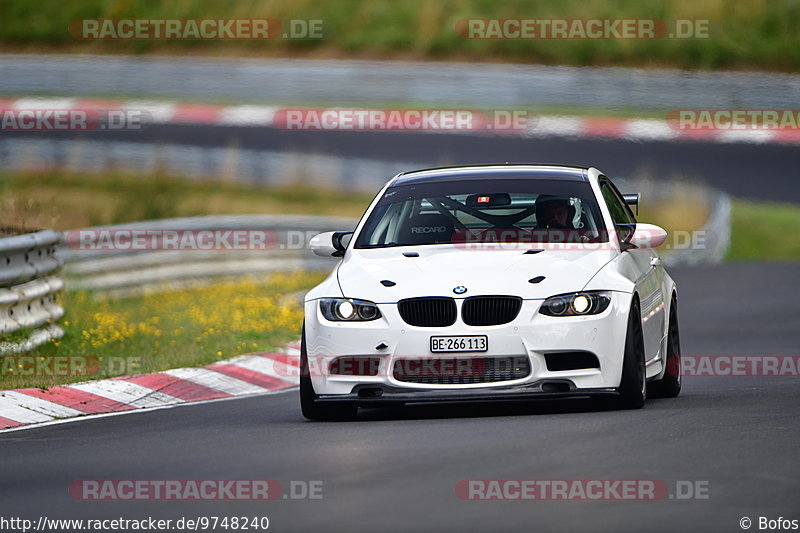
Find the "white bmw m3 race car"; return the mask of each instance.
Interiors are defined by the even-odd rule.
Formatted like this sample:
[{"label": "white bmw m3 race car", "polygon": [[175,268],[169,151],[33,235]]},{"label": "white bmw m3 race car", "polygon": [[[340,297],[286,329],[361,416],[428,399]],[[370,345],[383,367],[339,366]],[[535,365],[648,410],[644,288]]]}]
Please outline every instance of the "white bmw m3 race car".
[{"label": "white bmw m3 race car", "polygon": [[677,397],[681,386],[676,287],[654,250],[667,238],[664,229],[636,221],[630,206],[638,206],[639,195],[622,195],[609,178],[594,168],[533,165],[498,165],[433,169],[398,174],[378,193],[353,232],[326,232],[311,239],[310,247],[317,255],[342,257],[329,276],[305,296],[305,320],[302,333],[300,393],[303,416],[313,420],[352,419],[359,407],[418,402],[451,402],[597,396],[619,408],[641,408],[648,396]]}]

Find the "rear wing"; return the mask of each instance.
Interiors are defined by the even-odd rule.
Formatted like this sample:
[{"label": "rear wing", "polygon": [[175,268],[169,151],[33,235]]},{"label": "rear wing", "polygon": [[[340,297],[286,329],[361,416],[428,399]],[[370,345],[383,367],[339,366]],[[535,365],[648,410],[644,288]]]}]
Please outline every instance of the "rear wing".
[{"label": "rear wing", "polygon": [[639,212],[639,206],[641,194],[639,193],[635,193],[631,194],[623,194],[623,198],[626,204],[632,207],[635,211],[635,215],[638,216]]}]

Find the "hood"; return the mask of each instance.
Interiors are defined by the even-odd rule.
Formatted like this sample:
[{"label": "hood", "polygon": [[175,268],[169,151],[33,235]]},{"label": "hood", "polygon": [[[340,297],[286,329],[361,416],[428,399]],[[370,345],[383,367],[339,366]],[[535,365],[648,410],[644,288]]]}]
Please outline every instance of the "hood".
[{"label": "hood", "polygon": [[[541,299],[557,294],[581,290],[598,271],[614,257],[615,251],[607,249],[548,250],[528,255],[519,250],[463,250],[450,245],[382,248],[378,249],[351,249],[338,268],[337,277],[344,296],[374,301],[378,303],[392,303],[404,298],[423,296],[446,296],[460,298],[479,295],[515,295],[527,299]],[[459,295],[452,290],[457,286],[464,286],[468,291]],[[543,281],[534,284],[527,280],[543,275]],[[388,280],[397,284],[391,287],[381,285],[381,280]],[[406,257],[403,253],[416,252],[419,257]]]}]

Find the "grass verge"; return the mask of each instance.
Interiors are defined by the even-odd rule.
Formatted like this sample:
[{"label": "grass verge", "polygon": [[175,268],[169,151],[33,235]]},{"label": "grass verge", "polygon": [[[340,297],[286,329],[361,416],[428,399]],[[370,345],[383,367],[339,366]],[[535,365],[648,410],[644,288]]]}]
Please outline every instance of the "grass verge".
[{"label": "grass verge", "polygon": [[[318,57],[481,60],[574,65],[659,66],[711,69],[720,68],[793,71],[800,63],[800,6],[797,2],[753,0],[699,2],[688,0],[563,0],[512,0],[491,3],[484,0],[341,0],[322,2],[303,0],[242,1],[234,3],[224,0],[184,0],[180,2],[77,0],[59,4],[59,9],[42,9],[38,2],[11,0],[4,4],[4,23],[0,29],[0,40],[5,50],[35,52],[50,51],[92,53],[155,53],[257,56],[269,55]],[[84,18],[145,18],[150,19],[219,18],[322,19],[335,29],[322,40],[271,39],[210,41],[194,40],[166,40],[78,41],[67,31],[71,21]],[[678,39],[532,40],[464,40],[455,31],[457,21],[470,18],[553,19],[584,18],[663,19],[709,19],[711,31],[707,38]]]},{"label": "grass verge", "polygon": [[732,205],[731,242],[727,258],[733,260],[800,260],[800,232],[797,231],[800,226],[800,207],[788,204],[742,201],[734,201]]},{"label": "grass verge", "polygon": [[[24,220],[24,227],[63,230],[99,225],[174,217],[231,214],[304,214],[360,217],[374,196],[369,193],[345,192],[302,184],[302,180],[292,187],[276,187],[254,186],[226,181],[209,181],[191,180],[161,175],[140,176],[118,173],[103,175],[75,175],[57,172],[40,173],[0,173],[0,227],[17,225]],[[671,234],[663,250],[669,250],[676,233],[699,229],[707,219],[707,209],[697,193],[685,184],[679,183],[658,203],[649,202],[646,195],[638,220],[664,227]]]},{"label": "grass verge", "polygon": [[173,217],[230,214],[313,214],[357,217],[361,215],[373,198],[373,194],[327,190],[304,185],[298,179],[298,185],[287,187],[273,187],[251,186],[234,182],[189,180],[160,175],[138,176],[120,173],[96,175],[76,175],[57,172],[39,173],[0,173],[0,226],[14,226],[37,227],[63,230],[92,226]]},{"label": "grass verge", "polygon": [[[265,280],[249,279],[204,287],[167,291],[141,297],[116,300],[99,300],[87,292],[65,292],[61,300],[67,313],[60,323],[66,332],[62,339],[51,341],[26,355],[35,359],[23,359],[19,356],[0,356],[0,389],[31,387],[45,388],[58,384],[124,375],[154,372],[172,368],[201,366],[248,352],[271,351],[298,337],[302,322],[302,308],[290,293],[307,290],[321,281],[323,274],[294,273],[273,275]],[[36,360],[46,363],[36,367]]]}]

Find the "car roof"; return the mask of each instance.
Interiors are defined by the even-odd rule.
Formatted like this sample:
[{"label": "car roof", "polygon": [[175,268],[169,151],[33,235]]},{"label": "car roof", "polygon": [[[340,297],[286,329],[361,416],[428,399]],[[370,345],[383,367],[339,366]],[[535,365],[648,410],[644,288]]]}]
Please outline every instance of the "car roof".
[{"label": "car roof", "polygon": [[554,165],[507,164],[503,165],[483,165],[443,167],[412,171],[399,174],[390,182],[390,186],[396,186],[423,183],[442,182],[459,180],[504,179],[539,179],[577,181],[588,181],[587,168],[581,167]]}]

